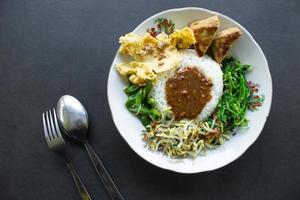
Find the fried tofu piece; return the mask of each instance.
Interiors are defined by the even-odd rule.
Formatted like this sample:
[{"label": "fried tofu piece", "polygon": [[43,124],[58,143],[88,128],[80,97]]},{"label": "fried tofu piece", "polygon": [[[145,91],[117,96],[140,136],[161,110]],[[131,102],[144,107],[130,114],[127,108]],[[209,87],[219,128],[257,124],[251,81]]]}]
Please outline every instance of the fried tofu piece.
[{"label": "fried tofu piece", "polygon": [[195,48],[197,52],[200,57],[204,55],[211,44],[218,29],[220,25],[220,22],[218,16],[213,16],[206,19],[190,22],[188,26],[193,30],[196,41]]},{"label": "fried tofu piece", "polygon": [[224,30],[217,33],[211,45],[213,54],[216,61],[216,62],[221,63],[222,61],[225,57],[234,41],[240,37],[242,33],[241,32],[238,27],[232,27],[234,28],[229,28]]}]

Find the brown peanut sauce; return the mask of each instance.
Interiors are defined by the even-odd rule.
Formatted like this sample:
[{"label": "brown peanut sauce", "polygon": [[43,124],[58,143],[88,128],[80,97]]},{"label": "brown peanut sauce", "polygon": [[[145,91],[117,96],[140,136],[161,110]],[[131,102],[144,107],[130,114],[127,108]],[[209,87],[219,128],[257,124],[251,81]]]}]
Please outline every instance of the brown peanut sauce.
[{"label": "brown peanut sauce", "polygon": [[212,85],[212,83],[203,73],[199,71],[197,67],[193,66],[188,66],[180,69],[175,73],[175,75],[168,79],[165,86],[165,90],[166,94],[167,102],[170,105],[172,110],[175,115],[175,119],[178,120],[185,118],[192,119],[196,118],[210,99],[212,98],[210,94]]}]

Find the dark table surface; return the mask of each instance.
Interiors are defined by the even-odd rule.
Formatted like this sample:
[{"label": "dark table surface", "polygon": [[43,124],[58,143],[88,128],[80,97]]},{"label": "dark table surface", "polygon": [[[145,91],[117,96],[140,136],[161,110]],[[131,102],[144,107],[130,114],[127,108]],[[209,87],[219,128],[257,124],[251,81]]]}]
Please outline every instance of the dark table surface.
[{"label": "dark table surface", "polygon": [[[70,94],[79,98],[85,105],[90,115],[91,123],[89,135],[91,143],[95,148],[123,195],[128,199],[168,199],[172,200],[187,199],[232,199],[293,200],[300,199],[300,119],[298,115],[300,111],[300,57],[300,1],[272,1],[252,0],[234,1],[214,0],[177,1],[173,0],[132,1],[112,0],[107,1],[93,0],[0,0],[0,105],[0,199],[7,200],[71,200],[80,199],[70,175],[62,160],[48,150],[43,134],[41,112],[53,106],[61,95]],[[147,17],[166,9],[188,6],[197,6],[217,11],[227,15],[241,23],[254,37],[261,46],[268,60],[273,80],[274,95],[270,115],[260,137],[243,156],[229,165],[215,171],[190,175],[178,174],[155,167],[138,157],[120,136],[113,123],[107,101],[106,86],[108,71],[118,45],[119,36],[132,30]],[[70,153],[73,161],[88,189],[93,199],[107,199],[106,193],[91,166],[86,153],[81,146],[70,144]]]}]

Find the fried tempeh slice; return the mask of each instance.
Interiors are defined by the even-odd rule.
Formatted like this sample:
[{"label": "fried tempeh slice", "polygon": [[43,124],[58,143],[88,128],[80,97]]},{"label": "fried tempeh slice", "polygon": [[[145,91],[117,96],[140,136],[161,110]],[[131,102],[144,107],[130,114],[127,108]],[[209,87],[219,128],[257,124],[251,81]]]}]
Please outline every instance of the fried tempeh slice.
[{"label": "fried tempeh slice", "polygon": [[206,19],[190,22],[188,26],[193,30],[196,41],[195,48],[197,52],[200,57],[204,55],[212,42],[213,39],[220,25],[220,22],[218,16],[213,16]]},{"label": "fried tempeh slice", "polygon": [[230,48],[234,41],[240,37],[242,33],[241,32],[238,27],[232,27],[234,28],[229,28],[224,30],[217,33],[211,45],[214,58],[220,64],[225,57]]}]

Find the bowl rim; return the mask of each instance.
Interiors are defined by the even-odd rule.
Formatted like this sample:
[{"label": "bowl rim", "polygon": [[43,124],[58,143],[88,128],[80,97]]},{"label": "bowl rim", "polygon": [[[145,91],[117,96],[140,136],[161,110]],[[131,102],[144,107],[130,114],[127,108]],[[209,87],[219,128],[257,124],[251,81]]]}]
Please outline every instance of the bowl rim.
[{"label": "bowl rim", "polygon": [[[178,173],[185,174],[191,174],[212,171],[221,168],[235,161],[249,149],[254,143],[260,135],[265,125],[266,121],[269,116],[272,103],[273,92],[273,88],[272,79],[270,71],[268,62],[261,48],[250,33],[243,26],[233,19],[221,13],[204,8],[196,7],[183,7],[179,8],[174,8],[162,11],[150,16],[141,22],[132,32],[134,32],[142,26],[146,21],[157,18],[159,16],[172,12],[177,12],[191,10],[203,11],[211,14],[220,16],[227,19],[227,20],[232,21],[238,25],[241,30],[247,34],[262,56],[265,63],[266,63],[267,68],[265,76],[269,77],[270,83],[270,96],[269,101],[270,103],[266,109],[266,116],[264,119],[262,127],[257,135],[249,144],[246,148],[242,150],[238,153],[233,155],[229,161],[222,165],[215,165],[207,169],[183,170],[173,169],[161,166],[154,162],[150,161],[145,158],[137,151],[133,148],[122,134],[118,126],[115,122],[116,118],[115,114],[111,110],[112,105],[111,104],[109,94],[109,80],[111,79],[113,67],[112,66],[115,60],[118,55],[117,52],[114,57],[109,71],[107,82],[107,97],[111,115],[115,126],[122,137],[131,149],[144,160],[153,165],[162,169],[167,170]],[[117,51],[119,51],[119,47]]]}]

